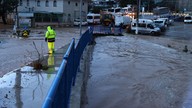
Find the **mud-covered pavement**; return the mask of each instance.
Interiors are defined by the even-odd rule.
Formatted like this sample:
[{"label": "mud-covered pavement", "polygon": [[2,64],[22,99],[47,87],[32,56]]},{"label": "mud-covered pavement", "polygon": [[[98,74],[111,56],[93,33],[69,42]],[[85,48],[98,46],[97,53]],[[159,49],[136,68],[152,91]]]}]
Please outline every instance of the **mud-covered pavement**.
[{"label": "mud-covered pavement", "polygon": [[192,64],[191,59],[192,55],[169,48],[143,40],[138,38],[124,36],[122,37],[107,37],[97,38],[96,41],[97,43],[94,50],[92,63],[90,69],[90,73],[91,77],[88,81],[87,93],[88,99],[86,108],[150,108],[191,108],[192,106],[191,102],[192,96],[191,94],[192,90],[191,88],[192,84]]},{"label": "mud-covered pavement", "polygon": [[[124,36],[114,37],[115,36],[100,37],[96,39],[96,43],[93,53],[93,58],[91,62],[90,69],[90,78],[88,79],[86,99],[85,97],[84,101],[83,108],[192,108],[192,70],[192,53],[192,43],[190,35],[191,33],[191,25],[184,25],[180,23],[176,23],[174,26],[169,27],[165,34],[159,37],[155,37],[146,35],[134,35],[125,33]],[[185,45],[189,46],[188,47],[188,52],[183,51]]]}]

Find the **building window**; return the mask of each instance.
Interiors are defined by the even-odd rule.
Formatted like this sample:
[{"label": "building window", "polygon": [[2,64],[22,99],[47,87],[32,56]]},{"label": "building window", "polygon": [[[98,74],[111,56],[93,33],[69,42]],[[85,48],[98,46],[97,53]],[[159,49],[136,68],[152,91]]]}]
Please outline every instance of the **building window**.
[{"label": "building window", "polygon": [[70,5],[70,1],[68,1],[69,6]]},{"label": "building window", "polygon": [[40,7],[40,0],[37,1],[37,6]]},{"label": "building window", "polygon": [[29,0],[27,0],[27,6],[29,6]]},{"label": "building window", "polygon": [[47,7],[49,7],[49,2],[50,1],[46,0],[45,5]]},{"label": "building window", "polygon": [[23,1],[21,0],[20,1],[20,6],[24,5],[23,4]]},{"label": "building window", "polygon": [[78,3],[77,3],[74,5],[78,6]]},{"label": "building window", "polygon": [[57,1],[55,0],[53,2],[53,7],[57,7]]}]

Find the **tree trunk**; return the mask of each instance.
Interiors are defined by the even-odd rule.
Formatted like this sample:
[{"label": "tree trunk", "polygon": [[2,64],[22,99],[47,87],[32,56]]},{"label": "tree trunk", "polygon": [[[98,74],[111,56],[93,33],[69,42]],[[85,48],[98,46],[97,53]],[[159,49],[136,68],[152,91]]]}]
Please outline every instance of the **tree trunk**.
[{"label": "tree trunk", "polygon": [[6,19],[6,17],[4,13],[2,16],[3,24],[7,24]]}]

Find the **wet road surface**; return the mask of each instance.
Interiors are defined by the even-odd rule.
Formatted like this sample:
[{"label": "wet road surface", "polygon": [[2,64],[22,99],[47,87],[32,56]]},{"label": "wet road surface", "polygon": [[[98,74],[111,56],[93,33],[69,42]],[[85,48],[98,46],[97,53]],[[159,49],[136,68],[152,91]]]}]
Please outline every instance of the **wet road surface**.
[{"label": "wet road surface", "polygon": [[182,22],[175,22],[174,25],[169,27],[166,33],[165,37],[174,38],[174,39],[187,40],[191,40],[192,39],[191,34],[192,25],[190,24],[186,24]]},{"label": "wet road surface", "polygon": [[182,52],[157,44],[137,38],[127,36],[117,37],[111,36],[107,37],[96,38],[97,45],[96,43],[93,54],[93,59],[91,63],[90,70],[90,79],[88,80],[87,91],[87,104],[84,108],[191,108],[192,106],[192,70],[192,63],[191,61],[192,55],[187,53]]}]

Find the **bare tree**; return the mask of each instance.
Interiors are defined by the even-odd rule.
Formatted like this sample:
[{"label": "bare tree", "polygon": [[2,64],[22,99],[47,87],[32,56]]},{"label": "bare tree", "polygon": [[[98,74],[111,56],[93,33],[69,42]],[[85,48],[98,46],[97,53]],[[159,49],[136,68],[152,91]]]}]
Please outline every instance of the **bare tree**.
[{"label": "bare tree", "polygon": [[[33,68],[34,66],[35,71],[36,70],[44,69],[45,70],[49,67],[47,65],[43,64],[43,62],[45,58],[43,54],[44,54],[43,50],[43,46],[41,43],[41,50],[39,51],[34,41],[33,42],[33,46],[36,52],[37,53],[33,53],[27,50],[28,54],[24,56],[29,59],[26,60],[28,60],[32,63],[30,64]],[[36,57],[37,55],[37,60],[34,61],[33,57],[35,56]]]}]

